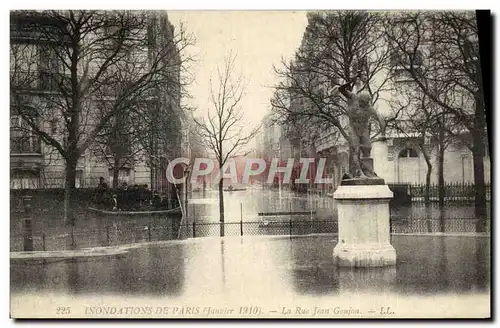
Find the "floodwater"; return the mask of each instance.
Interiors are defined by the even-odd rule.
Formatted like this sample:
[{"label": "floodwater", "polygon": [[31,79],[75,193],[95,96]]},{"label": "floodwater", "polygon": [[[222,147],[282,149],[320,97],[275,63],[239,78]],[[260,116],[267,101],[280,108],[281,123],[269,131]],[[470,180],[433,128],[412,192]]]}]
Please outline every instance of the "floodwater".
[{"label": "floodwater", "polygon": [[[291,230],[293,234],[322,233],[337,232],[337,210],[335,201],[332,196],[324,196],[303,194],[299,195],[286,190],[250,188],[245,191],[224,192],[225,235],[252,234],[287,234]],[[488,233],[490,229],[490,223],[489,216],[483,226],[479,224],[474,215],[474,207],[469,204],[449,204],[441,211],[435,202],[427,207],[423,204],[416,203],[408,206],[391,206],[390,211],[393,233],[428,233],[445,232],[449,233],[478,232]],[[180,235],[190,237],[197,236],[217,236],[221,232],[217,223],[219,219],[218,191],[194,192],[188,203],[188,219],[183,221]],[[280,225],[262,225],[262,222],[280,222]],[[269,212],[282,212],[282,215],[270,215]],[[240,221],[246,223],[239,226]],[[295,214],[289,216],[290,211]]]},{"label": "floodwater", "polygon": [[328,306],[330,311],[322,313],[327,317],[339,317],[334,312],[335,307],[351,308],[353,316],[369,317],[381,312],[380,308],[392,307],[395,317],[408,316],[416,317],[489,316],[490,282],[490,238],[474,236],[392,236],[392,243],[397,253],[397,266],[388,268],[368,269],[338,269],[333,262],[332,252],[337,241],[334,235],[310,235],[293,237],[273,236],[258,236],[192,239],[149,244],[112,257],[50,261],[11,260],[11,312],[14,317],[37,316],[55,316],[58,306],[72,307],[73,315],[87,318],[92,307],[152,305],[152,312],[141,313],[146,316],[173,317],[173,312],[165,313],[157,307],[193,308],[194,317],[206,317],[204,308],[216,306],[235,309],[232,314],[242,315],[240,306],[259,308],[260,317],[286,316],[283,308],[293,305],[293,315],[313,316],[295,312],[298,306],[314,311],[315,306]]},{"label": "floodwater", "polygon": [[[75,230],[71,233],[63,224],[62,210],[54,208],[43,208],[33,219],[33,250],[52,250],[69,249],[73,247],[73,237],[77,248],[91,247],[195,237],[212,236],[220,236],[218,195],[218,191],[208,190],[204,192],[193,192],[188,202],[188,219],[183,219],[181,231],[173,231],[172,225],[162,219],[137,218],[116,220],[116,237],[112,238],[115,233],[111,228],[114,223],[103,220],[88,211],[82,210],[78,216]],[[332,196],[298,195],[285,190],[264,189],[250,185],[245,191],[224,192],[225,220],[225,235],[277,235],[323,233],[337,233],[337,208]],[[477,229],[473,205],[448,205],[444,210],[445,221],[439,219],[441,211],[434,205],[427,209],[420,203],[410,206],[400,206],[391,208],[391,216],[394,220],[393,233],[473,232],[478,231],[489,232],[489,219],[484,231]],[[23,214],[19,215],[11,215],[11,228],[10,251],[23,251],[25,242]],[[259,215],[270,212],[282,212],[284,215]],[[303,214],[295,215],[298,211]],[[296,213],[289,216],[289,212]]]},{"label": "floodwater", "polygon": [[[324,220],[337,219],[337,211],[335,202],[332,196],[322,196],[311,194],[296,194],[287,190],[268,189],[252,186],[244,191],[224,192],[225,222],[238,222],[242,220],[246,222],[260,221],[258,213],[269,212],[305,212],[297,218],[308,219]],[[204,192],[193,192],[190,197],[188,215],[190,224],[195,219],[198,223],[209,222],[219,222],[218,191],[211,190]],[[441,213],[436,203],[432,203],[427,209],[424,204],[416,203],[410,205],[391,207],[391,216],[416,219],[421,218],[439,219]],[[446,219],[474,219],[474,207],[470,204],[446,204],[443,214]]]}]

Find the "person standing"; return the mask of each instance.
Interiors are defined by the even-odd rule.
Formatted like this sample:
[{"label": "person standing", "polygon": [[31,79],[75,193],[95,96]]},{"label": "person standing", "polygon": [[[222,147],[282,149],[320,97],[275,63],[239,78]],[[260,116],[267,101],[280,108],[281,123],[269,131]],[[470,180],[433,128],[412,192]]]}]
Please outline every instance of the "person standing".
[{"label": "person standing", "polygon": [[160,197],[157,191],[155,190],[153,194],[153,199],[152,197],[151,203],[152,207],[156,210],[160,210],[162,205],[162,202]]},{"label": "person standing", "polygon": [[108,186],[104,181],[104,177],[100,177],[99,179],[99,183],[96,189],[95,198],[94,200],[95,202],[98,206],[104,206],[106,194],[108,190]]}]

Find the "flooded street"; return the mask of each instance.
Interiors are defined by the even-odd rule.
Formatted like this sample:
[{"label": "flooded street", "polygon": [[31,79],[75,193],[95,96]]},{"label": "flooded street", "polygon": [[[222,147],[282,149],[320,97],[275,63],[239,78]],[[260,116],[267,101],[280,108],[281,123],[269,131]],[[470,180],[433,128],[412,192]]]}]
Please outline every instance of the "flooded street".
[{"label": "flooded street", "polygon": [[[216,317],[219,312],[225,317],[251,315],[256,317],[295,316],[338,317],[342,316],[369,317],[374,314],[383,315],[386,305],[393,309],[392,317],[405,317],[421,313],[434,317],[442,316],[437,305],[446,302],[450,307],[449,316],[488,315],[490,294],[490,239],[487,234],[475,234],[475,220],[469,218],[472,207],[447,207],[447,213],[453,217],[442,221],[435,217],[419,219],[420,206],[391,208],[391,242],[397,253],[397,267],[345,269],[336,267],[331,253],[337,242],[337,215],[333,198],[310,195],[294,195],[284,191],[250,189],[243,191],[225,193],[225,238],[220,238],[217,192],[195,193],[189,203],[189,220],[183,220],[179,233],[160,218],[153,220],[146,218],[117,221],[116,239],[110,244],[108,223],[86,213],[84,219],[93,234],[77,234],[79,248],[104,246],[102,254],[71,258],[15,256],[11,259],[11,308],[13,315],[21,318],[28,308],[30,316],[49,317],[60,309],[56,304],[72,304],[73,315],[84,318],[90,314],[113,318],[113,311],[133,311],[133,317]],[[67,238],[47,239],[45,243],[55,250],[67,250]],[[43,305],[43,300],[49,294],[52,308]],[[268,295],[280,295],[279,305]],[[11,248],[22,249],[22,243],[13,244],[11,239]],[[283,212],[279,215],[272,215],[268,212]],[[285,299],[290,301],[290,314]],[[135,309],[129,304],[142,304]]]},{"label": "flooded street", "polygon": [[11,261],[11,293],[14,304],[18,301],[29,302],[49,292],[55,307],[61,300],[70,298],[80,306],[80,312],[86,306],[96,305],[96,296],[116,302],[123,297],[132,298],[146,304],[171,306],[175,304],[198,304],[203,300],[204,304],[211,305],[209,300],[217,299],[219,303],[236,305],[238,301],[259,306],[265,305],[270,295],[280,295],[280,299],[300,300],[308,304],[319,304],[323,302],[337,303],[347,295],[373,295],[402,301],[410,297],[426,299],[444,296],[477,296],[482,304],[489,299],[490,277],[489,268],[490,238],[478,237],[411,236],[393,236],[393,243],[398,255],[396,268],[339,269],[333,264],[332,250],[336,243],[336,237],[325,235],[299,237],[250,237],[202,238],[153,244],[131,250],[123,255],[113,257],[49,261]]},{"label": "flooded street", "polygon": [[[224,192],[225,224],[225,236],[260,235],[301,235],[315,233],[337,233],[337,210],[333,197],[303,194],[295,194],[287,190],[263,189],[259,186],[242,191]],[[188,201],[188,218],[178,222],[172,222],[165,218],[159,217],[154,218],[137,216],[124,218],[103,218],[83,207],[79,212],[75,228],[73,234],[76,248],[117,245],[198,237],[220,236],[218,191],[208,190],[204,192],[192,192]],[[428,209],[421,202],[405,206],[391,206],[392,233],[413,233],[420,234],[442,232],[456,233],[480,231],[490,233],[490,219],[482,230],[477,229],[473,206],[468,204],[462,205],[447,205],[444,209],[444,219],[440,220],[440,210],[435,202]],[[72,249],[72,238],[70,229],[60,224],[63,219],[62,210],[55,208],[36,213],[32,221],[34,250],[57,250]],[[11,230],[10,251],[23,251],[25,240],[23,222],[23,212],[11,215]]]}]

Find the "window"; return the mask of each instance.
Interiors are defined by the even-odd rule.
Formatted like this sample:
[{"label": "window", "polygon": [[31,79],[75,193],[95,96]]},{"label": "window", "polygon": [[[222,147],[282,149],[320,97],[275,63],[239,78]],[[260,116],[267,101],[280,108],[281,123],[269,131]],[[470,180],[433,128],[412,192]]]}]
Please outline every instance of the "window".
[{"label": "window", "polygon": [[417,158],[418,156],[418,152],[413,148],[406,148],[401,151],[400,152],[398,157],[401,158]]},{"label": "window", "polygon": [[50,72],[59,72],[60,68],[61,68],[60,61],[56,52],[54,46],[42,44],[38,48],[40,62],[39,64],[40,70]]},{"label": "window", "polygon": [[41,90],[54,91],[58,89],[59,80],[64,76],[59,74],[61,69],[61,64],[55,49],[52,45],[45,45],[43,44],[38,46],[39,58],[39,85]]},{"label": "window", "polygon": [[394,159],[394,146],[388,145],[388,161],[393,161]]},{"label": "window", "polygon": [[11,85],[14,89],[27,90],[35,89],[38,87],[37,62],[38,55],[36,46],[31,44],[11,44],[10,49],[10,81]]},{"label": "window", "polygon": [[22,119],[21,116],[15,115],[10,117],[10,153],[41,153],[41,147],[40,138],[36,134],[32,132],[27,122]]}]

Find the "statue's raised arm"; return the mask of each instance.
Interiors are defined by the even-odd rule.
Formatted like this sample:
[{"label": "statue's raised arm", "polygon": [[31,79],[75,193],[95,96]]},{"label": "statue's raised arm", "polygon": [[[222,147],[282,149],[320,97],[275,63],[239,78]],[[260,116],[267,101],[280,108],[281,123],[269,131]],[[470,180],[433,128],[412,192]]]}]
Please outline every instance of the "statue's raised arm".
[{"label": "statue's raised arm", "polygon": [[339,87],[338,90],[342,95],[348,99],[352,99],[355,95],[350,91],[346,89],[351,85],[351,82],[347,82]]}]

